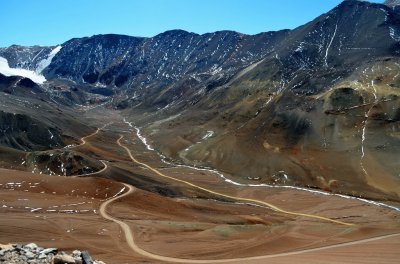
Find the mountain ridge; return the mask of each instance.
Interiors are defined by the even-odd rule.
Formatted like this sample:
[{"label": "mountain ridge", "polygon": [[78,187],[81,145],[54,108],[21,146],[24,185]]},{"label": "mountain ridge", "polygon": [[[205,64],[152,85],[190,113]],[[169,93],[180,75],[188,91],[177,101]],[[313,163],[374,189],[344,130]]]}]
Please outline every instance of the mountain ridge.
[{"label": "mountain ridge", "polygon": [[[41,73],[48,79],[42,86],[49,97],[56,104],[79,108],[103,106],[118,110],[135,121],[157,150],[165,156],[186,164],[216,168],[232,175],[241,181],[308,186],[349,193],[356,189],[358,195],[399,200],[396,155],[400,150],[398,138],[400,83],[398,73],[400,62],[400,11],[381,4],[350,0],[341,3],[330,11],[295,29],[249,35],[231,31],[220,31],[201,35],[181,30],[170,30],[147,39],[114,34],[72,39],[64,43]],[[4,56],[11,65],[23,65],[34,71],[41,60],[49,60],[52,47],[44,51],[37,48],[14,48],[0,50],[0,56]],[[333,167],[341,168],[338,175]]]}]

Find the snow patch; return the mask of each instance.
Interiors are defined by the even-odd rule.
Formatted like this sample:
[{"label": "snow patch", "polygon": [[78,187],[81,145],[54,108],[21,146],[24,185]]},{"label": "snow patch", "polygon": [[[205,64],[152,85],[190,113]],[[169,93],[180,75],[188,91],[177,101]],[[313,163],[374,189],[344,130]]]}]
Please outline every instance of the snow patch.
[{"label": "snow patch", "polygon": [[60,45],[59,45],[51,51],[47,58],[42,60],[39,62],[35,72],[38,74],[39,74],[47,67],[51,64],[52,60],[57,53],[61,50],[62,46]]},{"label": "snow patch", "polygon": [[127,187],[123,187],[120,191],[113,196],[108,199],[111,199],[118,196],[124,192],[126,188]]},{"label": "snow patch", "polygon": [[389,15],[387,11],[388,10],[386,10],[382,8],[379,9],[385,14],[385,22],[389,21],[388,20],[388,17]]},{"label": "snow patch", "polygon": [[205,140],[213,136],[214,135],[214,131],[207,131],[207,134],[204,136],[203,136],[202,140]]},{"label": "snow patch", "polygon": [[54,137],[53,133],[49,130],[48,131],[50,135],[50,139],[53,139]]},{"label": "snow patch", "polygon": [[389,27],[389,31],[390,37],[394,40],[398,42],[400,41],[400,37],[398,33],[397,31],[396,33],[396,29],[392,27]]},{"label": "snow patch", "polygon": [[0,73],[6,76],[20,76],[25,77],[30,79],[36,83],[41,84],[45,82],[46,80],[44,76],[36,73],[36,72],[29,70],[18,68],[10,68],[8,62],[8,60],[2,57],[0,57]]},{"label": "snow patch", "polygon": [[296,47],[295,52],[302,52],[304,49],[304,44],[306,43],[302,42],[301,42],[297,48]]}]

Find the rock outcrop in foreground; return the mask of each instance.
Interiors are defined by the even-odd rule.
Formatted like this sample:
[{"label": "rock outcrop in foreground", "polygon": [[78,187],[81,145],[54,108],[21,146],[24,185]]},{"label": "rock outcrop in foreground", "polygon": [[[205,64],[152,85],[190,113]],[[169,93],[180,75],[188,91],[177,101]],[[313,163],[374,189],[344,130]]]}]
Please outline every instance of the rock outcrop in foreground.
[{"label": "rock outcrop in foreground", "polygon": [[25,245],[21,244],[10,244],[4,245],[0,244],[0,263],[6,263],[23,264],[27,263],[44,264],[106,264],[103,262],[97,260],[93,261],[87,251],[74,250],[71,255],[59,250],[56,248],[44,248],[40,247],[33,243],[30,243]]}]

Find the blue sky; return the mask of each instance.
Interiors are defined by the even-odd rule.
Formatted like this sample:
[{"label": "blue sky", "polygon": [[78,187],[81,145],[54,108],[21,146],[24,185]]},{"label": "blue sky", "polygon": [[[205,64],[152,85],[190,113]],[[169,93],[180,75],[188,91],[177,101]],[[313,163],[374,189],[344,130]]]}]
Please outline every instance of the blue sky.
[{"label": "blue sky", "polygon": [[248,34],[297,27],[328,11],[341,2],[341,0],[0,0],[0,10],[2,10],[0,18],[0,48],[13,44],[26,45],[53,45],[62,43],[74,37],[90,36],[96,34],[112,33],[139,36],[152,36],[170,29],[182,29],[200,34],[220,30],[233,30]]}]

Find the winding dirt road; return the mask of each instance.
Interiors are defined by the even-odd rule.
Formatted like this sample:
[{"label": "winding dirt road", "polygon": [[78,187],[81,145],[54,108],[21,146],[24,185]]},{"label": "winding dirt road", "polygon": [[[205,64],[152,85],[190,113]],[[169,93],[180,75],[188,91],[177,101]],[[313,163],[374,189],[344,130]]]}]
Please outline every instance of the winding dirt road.
[{"label": "winding dirt road", "polygon": [[120,195],[112,198],[102,203],[99,209],[99,212],[102,217],[118,224],[124,233],[128,246],[136,253],[142,256],[160,261],[176,263],[209,263],[243,263],[246,261],[251,261],[268,259],[280,257],[284,257],[319,251],[327,250],[361,244],[394,237],[400,236],[400,233],[386,235],[365,239],[355,241],[320,247],[283,253],[268,255],[250,257],[226,259],[212,260],[202,260],[186,259],[162,256],[144,250],[135,243],[134,235],[128,224],[111,216],[107,212],[107,206],[115,201],[131,194],[135,191],[134,187],[127,184],[123,185],[129,190]]},{"label": "winding dirt road", "polygon": [[[115,196],[105,201],[100,205],[99,212],[102,217],[119,225],[123,232],[127,243],[132,251],[141,256],[147,258],[164,262],[177,263],[245,263],[251,261],[261,261],[281,257],[285,257],[321,251],[351,246],[400,236],[400,233],[386,235],[365,239],[326,246],[275,254],[250,257],[210,260],[212,259],[187,259],[164,256],[149,252],[141,248],[136,243],[134,233],[128,224],[118,219],[113,217],[107,213],[107,207],[112,203],[116,201],[132,194],[136,190],[133,186],[123,183],[127,191],[119,193]],[[209,193],[215,195],[241,202],[249,202],[259,204],[278,212],[290,215],[310,218],[347,226],[353,226],[354,224],[344,222],[317,215],[307,214],[288,211],[280,208],[272,204],[263,201],[233,196],[221,193],[202,187],[190,182],[172,177],[165,174],[145,163],[138,161],[133,155],[130,149],[121,142],[124,137],[120,136],[116,143],[125,150],[133,162],[145,167],[161,177],[181,183],[185,184],[189,186]],[[81,138],[81,144],[72,147],[81,146],[87,144],[87,139],[98,134],[108,124],[88,135]],[[108,165],[102,161],[104,168],[97,172],[77,176],[92,176],[103,172],[108,169]]]},{"label": "winding dirt road", "polygon": [[101,160],[100,161],[103,165],[104,166],[101,170],[90,173],[83,174],[79,175],[74,175],[70,177],[88,177],[100,174],[107,170],[108,169],[108,165],[104,162],[106,161]]},{"label": "winding dirt road", "polygon": [[354,224],[332,219],[325,217],[311,214],[299,213],[285,210],[278,207],[270,203],[258,200],[247,198],[233,196],[214,191],[197,185],[187,181],[179,179],[166,175],[158,170],[145,163],[141,162],[134,158],[129,148],[122,144],[120,140],[124,137],[121,135],[117,142],[118,145],[125,149],[130,158],[133,162],[138,164],[147,168],[156,174],[160,176],[177,182],[182,183],[211,194],[230,199],[241,202],[247,202],[254,203],[265,206],[277,212],[283,213],[285,214],[304,217],[316,219],[334,223],[342,225],[350,226],[354,226]]},{"label": "winding dirt road", "polygon": [[104,125],[102,126],[104,127],[99,128],[94,132],[88,135],[81,138],[80,139],[81,143],[78,145],[72,146],[68,148],[74,148],[82,146],[86,144],[88,142],[85,140],[96,135],[103,129],[109,125],[111,124],[106,124]]},{"label": "winding dirt road", "polygon": [[[213,260],[204,260],[176,258],[155,254],[144,250],[136,244],[134,234],[128,224],[120,220],[113,217],[107,213],[107,206],[117,200],[132,194],[136,189],[132,186],[124,183],[124,185],[128,191],[107,200],[100,205],[99,212],[102,217],[119,225],[124,233],[125,238],[129,247],[136,253],[144,257],[165,262],[180,263],[242,263],[248,261],[253,261],[262,260],[280,257],[284,257],[307,253],[344,247],[400,236],[400,233],[386,235],[360,240],[315,248],[276,254],[250,257]],[[190,182],[172,177],[164,174],[158,170],[145,163],[138,161],[132,154],[129,148],[121,143],[123,136],[120,136],[116,143],[121,147],[124,148],[132,161],[147,168],[156,174],[162,177],[178,182],[182,183],[195,188],[212,194],[242,202],[249,202],[263,205],[268,207],[275,211],[286,214],[291,215],[311,218],[348,226],[353,226],[354,224],[344,222],[317,215],[307,214],[288,211],[280,208],[272,204],[263,201],[233,196],[217,192],[197,185]],[[81,138],[81,144],[77,146],[85,145],[87,139],[99,133],[102,128],[98,128],[95,132],[87,136]],[[83,175],[88,176],[103,172],[109,168],[104,161],[101,161],[105,167],[101,170],[94,173]]]}]

